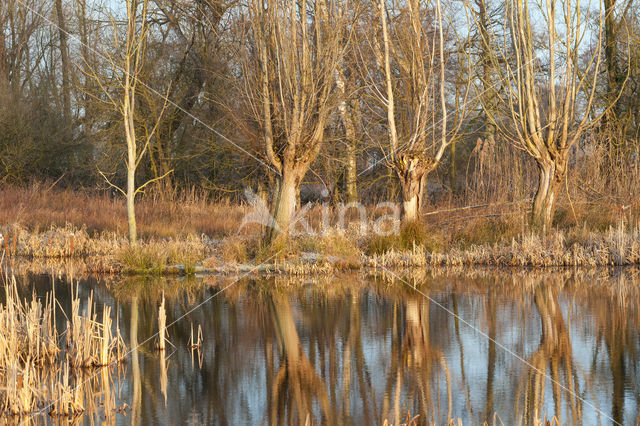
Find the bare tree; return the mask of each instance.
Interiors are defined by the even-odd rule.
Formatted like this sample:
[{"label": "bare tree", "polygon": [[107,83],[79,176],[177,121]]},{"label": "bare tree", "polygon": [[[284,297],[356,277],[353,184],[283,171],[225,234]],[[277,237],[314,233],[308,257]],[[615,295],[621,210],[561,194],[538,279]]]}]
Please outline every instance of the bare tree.
[{"label": "bare tree", "polygon": [[[396,9],[390,11],[385,0],[378,0],[382,37],[382,49],[377,39],[373,44],[384,78],[384,89],[380,91],[378,97],[386,110],[389,146],[385,151],[389,165],[399,177],[402,193],[403,221],[415,221],[419,217],[427,175],[439,165],[447,148],[458,134],[466,106],[466,93],[461,112],[456,111],[457,124],[450,129],[448,112],[445,68],[446,64],[442,8],[440,0],[435,0],[435,12],[429,9],[430,5],[418,0],[394,2]],[[435,23],[425,19],[435,13]]]},{"label": "bare tree", "polygon": [[[510,111],[510,126],[505,129],[511,141],[526,152],[536,161],[539,171],[539,180],[532,213],[532,225],[544,232],[551,227],[557,200],[566,176],[571,149],[592,125],[602,118],[602,113],[594,117],[592,113],[602,53],[602,19],[600,19],[594,46],[586,46],[590,42],[585,17],[578,1],[543,0],[539,12],[546,24],[542,42],[538,46],[532,23],[532,13],[529,9],[529,2],[510,0],[507,4],[508,23],[512,39],[510,49],[516,63],[505,60],[508,81],[507,90],[507,101]],[[586,64],[581,68],[578,61],[582,54],[587,54]],[[506,58],[506,47],[501,53]]]},{"label": "bare tree", "polygon": [[263,147],[261,151],[276,179],[277,185],[272,201],[272,210],[276,223],[269,238],[288,230],[295,210],[296,196],[301,181],[323,146],[324,134],[328,119],[335,107],[334,90],[335,76],[342,53],[343,7],[342,1],[314,0],[251,0],[248,5],[248,17],[250,24],[246,61],[243,66],[245,78],[244,88],[248,100],[250,115],[249,119],[257,130],[257,139]]},{"label": "bare tree", "polygon": [[[113,74],[118,76],[113,84],[111,76],[101,75],[93,70],[88,71],[95,80],[108,101],[119,113],[123,121],[126,144],[126,189],[122,189],[111,182],[104,173],[100,172],[109,185],[119,191],[126,197],[127,217],[130,243],[135,244],[137,240],[137,230],[135,210],[135,198],[146,186],[167,176],[172,170],[163,175],[150,180],[140,186],[136,186],[136,171],[150,144],[155,135],[168,102],[167,97],[162,95],[145,85],[141,80],[149,26],[148,22],[149,0],[126,0],[126,30],[123,51],[122,55],[118,57],[113,54],[105,53],[112,69]],[[146,123],[137,123],[136,98],[143,89],[163,98],[163,105],[157,116],[155,122],[150,125]],[[113,20],[113,33],[117,51],[120,46],[120,38],[117,23]],[[140,139],[138,133],[144,134]]]}]

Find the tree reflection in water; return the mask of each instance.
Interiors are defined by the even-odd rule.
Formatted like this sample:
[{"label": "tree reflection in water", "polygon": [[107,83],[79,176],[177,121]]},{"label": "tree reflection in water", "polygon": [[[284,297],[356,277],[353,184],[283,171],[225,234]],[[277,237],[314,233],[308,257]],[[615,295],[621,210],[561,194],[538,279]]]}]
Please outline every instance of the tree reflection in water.
[{"label": "tree reflection in water", "polygon": [[[405,320],[401,329],[394,327],[392,341],[392,372],[389,376],[385,395],[384,412],[387,419],[393,419],[393,424],[400,424],[406,413],[406,404],[402,404],[403,394],[403,388],[408,388],[404,397],[417,402],[413,407],[413,413],[419,415],[420,420],[432,423],[438,423],[444,419],[452,419],[452,396],[449,370],[445,359],[439,349],[433,346],[430,337],[430,302],[427,298],[414,296],[403,303],[404,312],[401,312]],[[440,412],[441,395],[445,395],[446,416],[442,416]],[[392,385],[394,389],[393,416],[388,408]],[[412,382],[413,386],[402,385],[405,376]],[[398,344],[401,332],[403,334],[402,343]],[[442,375],[445,377],[443,385],[439,380]]]},{"label": "tree reflection in water", "polygon": [[[118,280],[106,285],[90,279],[80,282],[81,297],[93,291],[97,302],[112,305],[132,351],[122,391],[115,395],[115,406],[129,405],[127,423],[270,424],[330,423],[335,424],[397,424],[405,420],[408,411],[423,424],[441,424],[461,417],[464,424],[493,424],[497,413],[504,424],[533,424],[555,416],[564,424],[610,423],[610,418],[624,424],[636,421],[640,404],[640,377],[638,370],[640,283],[636,272],[626,270],[612,277],[605,273],[568,270],[542,273],[475,270],[466,272],[434,271],[407,277],[428,299],[400,281],[358,275],[306,281],[256,280],[236,284],[169,329],[176,349],[164,367],[151,343],[136,347],[157,331],[157,311],[163,290],[167,295],[167,324],[171,323],[230,283],[226,280]],[[204,339],[197,363],[188,347],[192,325],[202,327]],[[50,290],[50,277],[24,277],[26,293]],[[62,309],[70,304],[64,282],[56,290]],[[526,363],[509,354],[517,353]],[[452,316],[438,305],[456,313]]]},{"label": "tree reflection in water", "polygon": [[[524,418],[526,424],[534,424],[548,414],[544,412],[545,390],[549,382],[553,393],[554,411],[560,424],[581,424],[581,400],[578,396],[580,392],[577,383],[577,379],[573,364],[571,339],[557,296],[557,285],[547,285],[543,282],[535,286],[534,295],[534,302],[539,314],[542,330],[540,343],[539,347],[528,360],[530,367],[527,374],[527,380],[525,394],[525,407]],[[565,397],[568,402],[570,419],[562,419],[562,401]]]},{"label": "tree reflection in water", "polygon": [[271,405],[270,410],[271,424],[279,424],[281,419],[287,418],[289,424],[298,423],[307,423],[313,415],[313,399],[317,399],[321,406],[325,422],[330,423],[332,419],[325,382],[319,377],[303,349],[295,325],[291,308],[287,297],[274,293],[271,298],[270,313],[281,356],[280,361],[280,366],[275,375],[271,389]]}]

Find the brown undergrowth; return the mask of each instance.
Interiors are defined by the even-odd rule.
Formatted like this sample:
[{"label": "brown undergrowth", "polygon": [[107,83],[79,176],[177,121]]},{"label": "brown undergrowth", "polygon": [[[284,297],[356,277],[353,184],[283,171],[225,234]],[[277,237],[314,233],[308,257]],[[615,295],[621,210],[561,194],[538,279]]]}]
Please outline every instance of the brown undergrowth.
[{"label": "brown undergrowth", "polygon": [[[42,184],[35,184],[27,188],[23,188],[9,185],[0,185],[0,225],[15,224],[30,233],[42,234],[52,229],[68,228],[82,229],[93,238],[99,235],[114,235],[122,237],[127,233],[126,210],[123,198],[104,191],[61,190]],[[202,192],[193,189],[173,196],[143,195],[137,198],[136,203],[139,236],[144,239],[155,238],[183,238],[189,235],[207,235],[213,238],[221,237],[237,232],[248,207],[225,200],[213,201]]]},{"label": "brown undergrowth", "polygon": [[422,221],[401,226],[398,233],[374,234],[378,218],[373,207],[367,209],[366,234],[362,234],[356,212],[341,219],[336,211],[332,209],[328,229],[322,228],[328,209],[318,206],[308,209],[308,224],[314,234],[301,234],[265,245],[257,227],[245,227],[239,232],[242,217],[248,207],[224,202],[213,203],[194,191],[169,199],[141,197],[138,211],[142,237],[139,244],[130,246],[121,227],[125,223],[123,205],[105,194],[54,190],[36,186],[27,189],[0,187],[0,251],[6,256],[36,259],[84,259],[83,272],[144,274],[150,275],[245,272],[247,265],[266,263],[259,272],[304,275],[366,267],[420,267],[430,265],[486,265],[542,267],[564,266],[630,265],[639,263],[640,227],[636,210],[587,203],[583,200],[566,200],[559,206],[555,219],[555,229],[544,235],[532,233],[528,225],[528,202],[504,201],[465,206],[451,198],[429,207]]}]

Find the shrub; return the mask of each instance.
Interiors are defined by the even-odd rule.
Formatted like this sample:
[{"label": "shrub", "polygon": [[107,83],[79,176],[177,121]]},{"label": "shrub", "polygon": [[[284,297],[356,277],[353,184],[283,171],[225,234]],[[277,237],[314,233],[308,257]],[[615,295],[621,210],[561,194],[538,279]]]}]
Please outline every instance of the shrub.
[{"label": "shrub", "polygon": [[256,264],[263,263],[270,263],[276,260],[281,260],[298,256],[300,253],[300,248],[298,242],[286,235],[280,235],[270,242],[265,239],[258,239],[252,246],[253,250],[249,250],[249,254]]},{"label": "shrub", "polygon": [[397,235],[391,235],[385,236],[377,235],[373,235],[368,239],[365,251],[367,255],[379,255],[389,251],[395,249],[399,246],[399,239]]},{"label": "shrub", "polygon": [[429,229],[421,222],[409,222],[402,225],[398,235],[389,235],[387,236],[375,235],[369,238],[365,251],[369,255],[382,254],[392,250],[399,251],[406,251],[421,247],[430,252],[442,251],[444,244],[442,235],[437,230]]},{"label": "shrub", "polygon": [[411,250],[413,247],[424,246],[426,242],[430,239],[429,235],[424,224],[418,221],[413,221],[411,222],[403,223],[400,230],[399,240],[398,241],[400,250]]}]

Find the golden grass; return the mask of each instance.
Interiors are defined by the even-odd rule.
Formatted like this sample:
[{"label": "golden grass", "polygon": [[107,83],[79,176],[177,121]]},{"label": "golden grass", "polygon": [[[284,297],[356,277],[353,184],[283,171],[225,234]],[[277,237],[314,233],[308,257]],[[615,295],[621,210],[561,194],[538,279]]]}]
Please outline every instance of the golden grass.
[{"label": "golden grass", "polygon": [[212,247],[200,237],[189,236],[183,240],[150,241],[132,246],[127,245],[119,249],[115,255],[115,260],[121,270],[126,273],[161,275],[167,272],[168,267],[180,267],[176,271],[189,275],[195,273],[197,266],[211,253]]},{"label": "golden grass", "polygon": [[53,400],[50,414],[55,417],[73,417],[85,411],[83,394],[81,386],[73,386],[70,379],[70,367],[69,362],[65,362],[61,370],[59,370],[57,380],[54,380],[51,385]]},{"label": "golden grass", "polygon": [[0,306],[0,365],[9,365],[16,361],[26,364],[28,359],[31,365],[55,364],[60,351],[58,344],[58,335],[54,324],[55,307],[52,293],[47,294],[43,304],[42,300],[33,295],[30,302],[23,301],[19,295],[15,278],[12,278],[5,286],[5,304]]},{"label": "golden grass", "polygon": [[245,238],[238,236],[227,237],[222,243],[222,246],[220,250],[220,260],[225,263],[230,264],[239,263],[237,264],[247,263],[250,259],[250,247],[253,243],[254,247],[259,243],[257,241],[253,242]]}]

